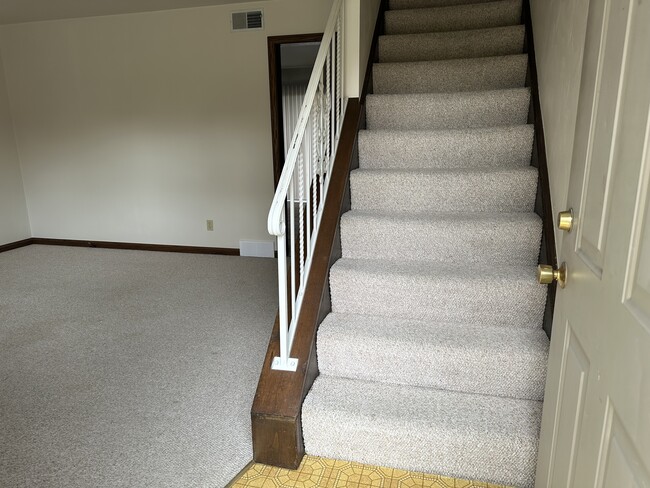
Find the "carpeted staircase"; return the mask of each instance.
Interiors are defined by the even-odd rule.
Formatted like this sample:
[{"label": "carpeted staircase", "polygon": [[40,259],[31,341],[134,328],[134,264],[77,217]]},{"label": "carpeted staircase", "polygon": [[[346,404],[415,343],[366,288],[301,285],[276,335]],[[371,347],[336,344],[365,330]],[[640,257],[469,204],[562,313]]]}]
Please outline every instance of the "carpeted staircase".
[{"label": "carpeted staircase", "polygon": [[547,290],[534,279],[542,232],[541,219],[533,212],[538,175],[530,164],[534,130],[527,122],[531,92],[525,86],[527,56],[523,54],[524,29],[521,23],[521,0],[480,1],[462,0],[390,0],[385,17],[385,34],[379,38],[379,61],[373,68],[373,94],[367,97],[367,129],[359,133],[359,168],[351,173],[352,208],[341,219],[342,256],[330,271],[332,310],[318,329],[317,350],[320,373],[304,403],[302,419],[305,447],[309,454],[522,487],[533,486],[549,342],[541,327]]}]

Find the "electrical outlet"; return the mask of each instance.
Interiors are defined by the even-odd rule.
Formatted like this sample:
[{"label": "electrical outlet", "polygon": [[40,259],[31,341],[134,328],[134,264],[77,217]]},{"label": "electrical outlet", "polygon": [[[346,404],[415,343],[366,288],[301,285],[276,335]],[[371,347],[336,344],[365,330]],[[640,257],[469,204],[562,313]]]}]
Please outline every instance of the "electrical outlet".
[{"label": "electrical outlet", "polygon": [[213,220],[208,220],[206,221],[207,227],[207,231],[214,231],[214,224]]}]

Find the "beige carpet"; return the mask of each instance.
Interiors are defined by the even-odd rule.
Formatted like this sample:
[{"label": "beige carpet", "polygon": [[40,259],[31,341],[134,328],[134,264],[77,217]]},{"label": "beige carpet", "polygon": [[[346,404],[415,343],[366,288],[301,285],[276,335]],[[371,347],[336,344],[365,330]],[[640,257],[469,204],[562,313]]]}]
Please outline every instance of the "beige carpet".
[{"label": "beige carpet", "polygon": [[0,254],[0,487],[223,487],[252,459],[249,411],[277,306],[276,260],[267,259],[41,246],[32,246]]},{"label": "beige carpet", "polygon": [[542,326],[548,290],[534,279],[542,232],[541,219],[534,213],[539,174],[531,164],[534,127],[528,124],[531,89],[526,83],[528,57],[524,50],[525,26],[521,24],[522,0],[390,0],[379,42],[379,59],[372,66],[373,93],[366,98],[367,125],[359,134],[359,168],[350,173],[351,210],[341,216],[341,257],[330,269],[331,312],[318,328],[316,343],[319,373],[302,406],[302,430],[305,450],[309,455],[524,488],[534,487],[549,342]]}]

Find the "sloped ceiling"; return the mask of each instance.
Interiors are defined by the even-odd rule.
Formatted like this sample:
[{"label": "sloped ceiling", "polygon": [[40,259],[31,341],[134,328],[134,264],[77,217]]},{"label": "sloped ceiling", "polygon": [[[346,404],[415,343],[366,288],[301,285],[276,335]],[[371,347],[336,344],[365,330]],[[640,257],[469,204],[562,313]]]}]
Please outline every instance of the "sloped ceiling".
[{"label": "sloped ceiling", "polygon": [[0,0],[0,25],[26,22],[72,18],[163,10],[215,5],[233,4],[249,2],[251,0]]}]

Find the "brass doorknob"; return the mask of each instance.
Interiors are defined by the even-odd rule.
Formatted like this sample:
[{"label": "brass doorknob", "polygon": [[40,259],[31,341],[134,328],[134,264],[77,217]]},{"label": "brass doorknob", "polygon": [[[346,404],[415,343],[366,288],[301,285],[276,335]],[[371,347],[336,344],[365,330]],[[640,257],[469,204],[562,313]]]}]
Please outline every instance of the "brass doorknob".
[{"label": "brass doorknob", "polygon": [[553,282],[553,281],[557,281],[558,285],[562,288],[566,287],[567,273],[566,264],[562,263],[558,269],[554,269],[551,265],[539,264],[537,270],[537,279],[540,284],[549,284]]},{"label": "brass doorknob", "polygon": [[558,216],[558,220],[557,224],[559,229],[567,232],[571,232],[573,226],[574,220],[573,210],[570,209],[565,211],[559,212]]}]

